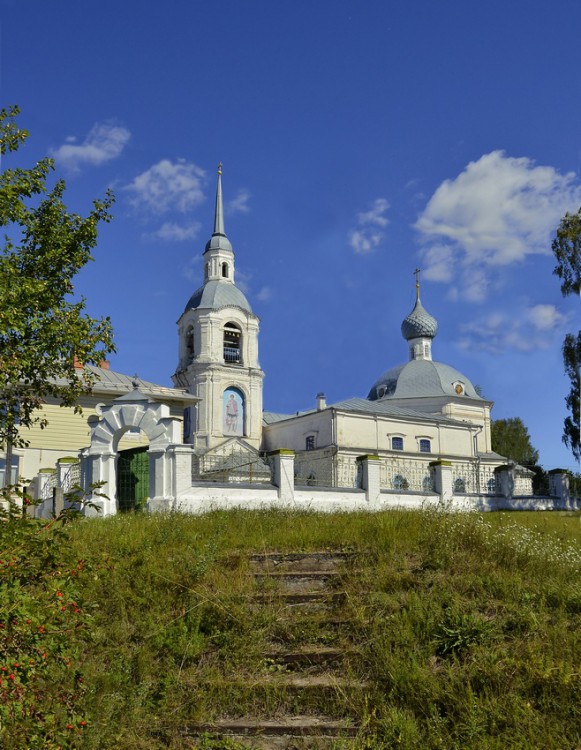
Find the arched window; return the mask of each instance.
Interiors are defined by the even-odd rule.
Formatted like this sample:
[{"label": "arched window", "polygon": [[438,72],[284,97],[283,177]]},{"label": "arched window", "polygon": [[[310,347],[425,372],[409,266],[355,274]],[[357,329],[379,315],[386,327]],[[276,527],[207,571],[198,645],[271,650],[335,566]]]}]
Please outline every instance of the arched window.
[{"label": "arched window", "polygon": [[239,389],[231,387],[226,389],[223,394],[223,434],[230,436],[243,436],[245,433],[245,401],[243,393]]},{"label": "arched window", "polygon": [[206,281],[209,277],[210,271],[210,264],[208,261],[205,265],[205,275]]},{"label": "arched window", "polygon": [[229,322],[224,326],[224,362],[228,364],[234,364],[241,363],[242,359],[241,354],[241,330],[235,323]]},{"label": "arched window", "polygon": [[224,262],[222,264],[222,277],[224,278],[228,278],[229,276],[229,274],[228,263]]},{"label": "arched window", "polygon": [[310,451],[315,450],[315,437],[314,435],[310,435],[306,437],[305,444],[305,450]]},{"label": "arched window", "polygon": [[466,483],[464,478],[459,477],[454,480],[453,492],[462,494],[466,492]]},{"label": "arched window", "polygon": [[391,442],[391,444],[392,450],[396,450],[403,451],[404,446],[403,439],[402,437],[392,437]]},{"label": "arched window", "polygon": [[195,353],[194,342],[194,328],[192,324],[187,328],[185,337],[186,353],[186,357],[188,365],[193,359]]}]

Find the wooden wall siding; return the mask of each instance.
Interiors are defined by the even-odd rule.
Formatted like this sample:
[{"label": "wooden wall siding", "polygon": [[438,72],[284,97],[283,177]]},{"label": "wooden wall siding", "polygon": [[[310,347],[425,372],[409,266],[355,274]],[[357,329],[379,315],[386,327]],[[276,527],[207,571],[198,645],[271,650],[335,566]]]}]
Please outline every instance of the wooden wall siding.
[{"label": "wooden wall siding", "polygon": [[[83,397],[80,402],[83,409],[82,414],[76,414],[73,408],[67,407],[61,407],[55,402],[45,404],[42,409],[42,414],[48,421],[48,426],[42,429],[37,425],[28,430],[22,430],[22,437],[30,441],[29,448],[34,449],[43,449],[75,452],[84,447],[88,447],[90,440],[90,431],[87,421],[89,417],[96,414],[96,404],[105,404],[105,399],[96,395],[89,397]],[[130,437],[124,436],[121,440],[119,446],[120,450],[142,446],[148,444],[148,438],[142,433],[140,436]],[[182,406],[171,406],[171,415],[182,420],[183,414]]]}]

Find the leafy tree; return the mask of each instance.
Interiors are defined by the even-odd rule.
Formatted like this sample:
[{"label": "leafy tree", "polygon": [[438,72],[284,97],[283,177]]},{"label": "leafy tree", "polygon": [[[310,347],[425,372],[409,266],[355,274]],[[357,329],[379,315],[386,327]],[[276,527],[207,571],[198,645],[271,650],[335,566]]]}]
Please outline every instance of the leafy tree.
[{"label": "leafy tree", "polygon": [[581,330],[577,335],[571,334],[566,335],[563,346],[563,356],[565,367],[565,372],[569,379],[571,384],[569,395],[565,399],[569,414],[564,421],[563,441],[571,450],[577,461],[581,459],[580,409],[580,379],[581,357]]},{"label": "leafy tree", "polygon": [[[581,294],[581,208],[574,214],[566,213],[561,221],[551,247],[558,263],[553,271],[561,280],[561,290],[563,297],[572,294]],[[571,384],[570,392],[566,399],[566,403],[569,413],[564,422],[563,441],[572,451],[577,460],[581,460],[580,421],[580,386],[579,382],[581,375],[581,331],[576,334],[567,334],[563,344],[563,355],[565,370]]]},{"label": "leafy tree", "polygon": [[[113,349],[110,319],[93,319],[85,313],[85,299],[72,299],[74,276],[92,259],[91,252],[96,243],[99,222],[109,222],[113,195],[108,192],[103,200],[94,201],[92,210],[84,217],[68,211],[63,201],[65,182],[59,179],[51,189],[46,183],[54,165],[51,159],[45,158],[29,169],[17,167],[0,172],[0,226],[5,228],[4,240],[0,248],[0,447],[6,447],[8,466],[12,445],[26,445],[18,429],[36,424],[46,425],[39,410],[46,396],[56,397],[64,406],[77,406],[79,396],[90,389],[91,381],[88,375],[82,379],[77,376],[74,365],[75,358],[86,364],[97,364]],[[4,157],[18,150],[29,134],[17,125],[18,107],[0,110],[0,155]]]},{"label": "leafy tree", "polygon": [[510,459],[523,466],[533,466],[537,464],[539,459],[539,453],[532,445],[528,430],[522,421],[518,416],[511,418],[495,420],[492,423],[492,449],[502,455]]},{"label": "leafy tree", "polygon": [[572,293],[581,294],[581,207],[578,212],[574,214],[566,213],[561,221],[552,244],[552,249],[558,264],[552,272],[561,279],[561,291],[564,297]]}]

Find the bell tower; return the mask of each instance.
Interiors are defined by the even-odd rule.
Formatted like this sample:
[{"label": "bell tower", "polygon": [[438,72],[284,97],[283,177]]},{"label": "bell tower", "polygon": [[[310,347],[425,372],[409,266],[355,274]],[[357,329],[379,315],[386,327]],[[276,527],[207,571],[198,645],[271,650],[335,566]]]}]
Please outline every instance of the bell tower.
[{"label": "bell tower", "polygon": [[218,168],[214,223],[214,230],[203,253],[204,269],[204,283],[190,298],[178,322],[179,360],[173,379],[175,386],[183,388],[202,399],[196,406],[190,407],[185,419],[185,441],[194,445],[197,452],[201,454],[236,436],[259,450],[262,434],[262,383],[264,375],[258,361],[258,343],[259,319],[253,312],[244,294],[235,284],[235,265],[233,248],[225,233],[221,179],[223,170],[221,163]]}]

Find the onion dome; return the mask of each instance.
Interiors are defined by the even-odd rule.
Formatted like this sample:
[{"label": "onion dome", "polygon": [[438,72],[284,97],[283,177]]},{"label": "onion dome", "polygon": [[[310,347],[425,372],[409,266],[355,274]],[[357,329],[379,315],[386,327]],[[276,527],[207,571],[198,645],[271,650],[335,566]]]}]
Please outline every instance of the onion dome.
[{"label": "onion dome", "polygon": [[437,335],[438,325],[436,319],[425,310],[420,300],[418,292],[416,303],[412,311],[404,320],[401,325],[402,336],[408,341],[418,338],[433,338]]}]

